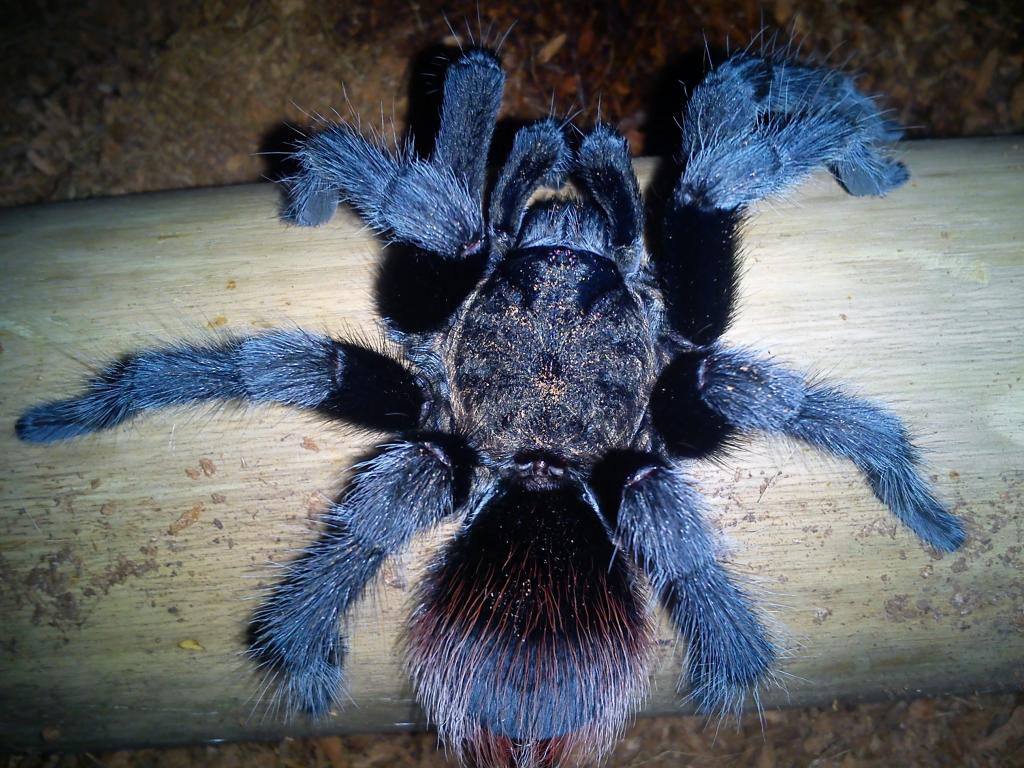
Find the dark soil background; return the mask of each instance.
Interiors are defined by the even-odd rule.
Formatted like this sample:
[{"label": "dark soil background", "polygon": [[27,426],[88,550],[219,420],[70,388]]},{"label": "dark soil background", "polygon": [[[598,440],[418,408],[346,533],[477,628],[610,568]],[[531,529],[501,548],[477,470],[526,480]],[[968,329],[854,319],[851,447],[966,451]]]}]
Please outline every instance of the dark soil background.
[{"label": "dark soil background", "polygon": [[[509,75],[503,117],[515,122],[554,112],[585,126],[600,115],[626,133],[637,155],[669,152],[683,83],[695,84],[705,67],[705,41],[714,56],[749,43],[758,30],[814,60],[846,68],[907,127],[909,138],[980,136],[1024,132],[1024,4],[1019,0],[908,2],[841,0],[825,3],[740,0],[565,3],[492,1],[476,3],[405,0],[351,3],[322,0],[65,1],[40,0],[5,4],[0,28],[0,206],[254,181],[271,172],[270,152],[320,114],[362,114],[365,123],[403,134],[410,109],[423,103],[407,85],[442,47],[474,38],[497,41],[513,26],[501,50]],[[634,724],[610,761],[611,766],[1024,766],[1024,696],[1011,694],[966,696],[767,712],[763,729],[754,716],[718,732],[697,718],[653,718]],[[173,768],[193,764],[251,768],[316,765],[334,768],[447,765],[429,733],[58,756],[10,756],[7,766],[57,765]]]},{"label": "dark soil background", "polygon": [[832,63],[858,75],[862,90],[880,94],[912,138],[990,135],[1024,131],[1024,4],[1019,0],[908,2],[850,0],[825,3],[738,0],[566,3],[482,1],[479,17],[475,3],[455,2],[443,7],[415,0],[332,2],[328,0],[122,0],[29,0],[5,9],[0,49],[0,206],[173,188],[229,184],[257,180],[267,169],[266,159],[257,155],[287,134],[283,125],[307,126],[313,114],[358,113],[369,126],[394,117],[401,132],[409,108],[409,75],[444,43],[454,43],[445,15],[462,41],[481,35],[493,42],[509,31],[501,52],[510,73],[503,116],[530,120],[553,110],[586,126],[600,113],[628,136],[637,155],[672,151],[672,123],[683,97],[678,81],[695,83],[704,70],[704,39],[715,53],[746,45],[762,26],[808,58]]}]

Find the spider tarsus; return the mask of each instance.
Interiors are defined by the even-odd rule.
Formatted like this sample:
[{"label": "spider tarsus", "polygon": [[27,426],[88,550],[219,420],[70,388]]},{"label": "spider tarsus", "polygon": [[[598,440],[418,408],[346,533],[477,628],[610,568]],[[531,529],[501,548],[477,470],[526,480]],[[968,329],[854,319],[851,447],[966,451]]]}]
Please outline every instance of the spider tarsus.
[{"label": "spider tarsus", "polygon": [[82,423],[74,413],[74,400],[54,402],[32,408],[16,420],[15,427],[16,436],[22,441],[32,443],[48,443],[77,437],[94,431],[94,429]]},{"label": "spider tarsus", "polygon": [[322,718],[329,714],[331,708],[341,703],[343,689],[343,666],[346,653],[343,640],[339,640],[339,647],[330,653],[330,658],[320,658],[312,656],[301,658],[288,658],[286,649],[275,647],[271,638],[258,638],[250,648],[248,654],[258,666],[266,666],[275,679],[270,684],[272,697],[269,706],[272,710],[280,709],[289,720],[301,714],[314,718]]}]

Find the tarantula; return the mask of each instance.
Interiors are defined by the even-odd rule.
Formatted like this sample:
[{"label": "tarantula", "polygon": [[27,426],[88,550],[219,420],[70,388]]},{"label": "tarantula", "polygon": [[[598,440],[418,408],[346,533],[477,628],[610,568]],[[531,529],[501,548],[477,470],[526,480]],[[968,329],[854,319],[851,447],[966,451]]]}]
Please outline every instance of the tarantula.
[{"label": "tarantula", "polygon": [[[251,655],[275,674],[288,707],[321,717],[339,697],[346,646],[339,624],[387,559],[425,528],[454,517],[462,527],[435,557],[418,592],[403,644],[419,700],[449,746],[467,760],[490,765],[543,765],[602,756],[646,693],[653,638],[647,589],[661,602],[688,647],[681,686],[703,712],[731,714],[772,675],[778,652],[742,588],[719,562],[702,497],[687,478],[688,463],[721,452],[738,433],[761,431],[792,437],[857,464],[879,500],[928,545],[947,552],[962,545],[965,529],[932,494],[902,421],[883,408],[723,342],[736,294],[739,230],[751,203],[786,190],[823,166],[852,194],[882,195],[906,182],[907,170],[886,153],[901,132],[841,73],[769,56],[733,55],[695,89],[685,114],[677,182],[645,235],[645,210],[624,137],[600,124],[570,149],[560,125],[549,119],[521,128],[491,186],[486,163],[505,78],[495,54],[473,48],[451,64],[444,81],[440,124],[433,152],[423,159],[407,148],[389,152],[342,123],[305,138],[294,153],[298,173],[286,181],[286,220],[302,225],[323,225],[344,201],[389,242],[391,297],[379,301],[385,330],[402,351],[400,356],[311,332],[283,330],[141,351],[113,363],[89,381],[83,395],[30,409],[16,424],[22,440],[45,443],[108,428],[149,409],[217,399],[288,404],[391,435],[372,457],[357,466],[346,493],[325,512],[323,533],[290,567],[254,617]],[[559,189],[571,177],[578,193],[530,203],[540,188]]]}]

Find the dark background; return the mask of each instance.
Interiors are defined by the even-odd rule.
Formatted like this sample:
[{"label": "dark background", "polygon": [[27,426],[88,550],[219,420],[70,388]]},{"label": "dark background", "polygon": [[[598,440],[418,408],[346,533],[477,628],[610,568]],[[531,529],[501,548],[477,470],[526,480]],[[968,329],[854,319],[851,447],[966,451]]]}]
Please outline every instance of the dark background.
[{"label": "dark background", "polygon": [[695,81],[703,70],[704,39],[715,52],[746,45],[762,26],[811,60],[826,61],[859,75],[861,89],[878,94],[914,138],[994,135],[1024,131],[1024,3],[1019,0],[905,2],[874,0],[816,3],[787,0],[763,4],[750,0],[611,2],[481,1],[480,12],[474,1],[441,6],[426,0],[341,1],[317,0],[122,0],[39,1],[5,4],[0,51],[0,206],[162,189],[229,184],[260,179],[266,164],[256,153],[281,132],[281,124],[309,125],[312,113],[349,115],[349,106],[372,126],[395,117],[401,131],[407,116],[409,74],[433,47],[452,39],[445,16],[464,41],[483,30],[492,42],[511,28],[502,50],[510,74],[503,116],[518,119],[579,112],[577,122],[584,126],[600,112],[628,136],[637,155],[671,151],[670,130],[682,98],[678,80]]},{"label": "dark background", "polygon": [[[704,69],[705,42],[714,55],[749,44],[754,34],[800,49],[802,57],[855,72],[862,90],[875,94],[908,129],[908,138],[983,136],[1024,131],[1024,4],[1019,0],[908,2],[852,0],[825,3],[739,0],[624,2],[483,2],[478,4],[385,0],[377,3],[316,0],[196,0],[192,2],[62,2],[6,3],[0,26],[0,206],[259,180],[269,169],[259,150],[277,147],[288,125],[307,127],[317,114],[362,114],[365,124],[404,131],[410,102],[409,80],[441,45],[456,43],[445,16],[463,43],[471,37],[497,41],[516,21],[501,50],[509,75],[503,117],[514,120],[573,113],[582,127],[600,115],[626,133],[637,155],[672,151],[672,122],[681,100],[680,80],[693,83]],[[906,702],[836,703],[830,708],[768,712],[763,727],[754,716],[719,730],[697,718],[654,718],[635,724],[610,761],[613,766],[993,766],[1024,765],[1024,700],[1020,695],[980,695]],[[6,758],[7,765],[176,766],[198,762],[213,766],[445,766],[430,733],[63,756]]]}]

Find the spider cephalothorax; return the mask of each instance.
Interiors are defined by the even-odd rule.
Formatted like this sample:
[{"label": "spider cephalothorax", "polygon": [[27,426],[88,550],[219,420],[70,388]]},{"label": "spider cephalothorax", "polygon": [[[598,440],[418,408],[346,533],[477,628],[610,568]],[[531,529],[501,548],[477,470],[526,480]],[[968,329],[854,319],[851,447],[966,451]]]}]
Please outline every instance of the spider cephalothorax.
[{"label": "spider cephalothorax", "polygon": [[606,255],[571,248],[567,239],[562,245],[518,249],[502,260],[468,303],[460,323],[456,326],[448,359],[456,428],[476,434],[479,447],[495,458],[549,456],[552,462],[583,468],[606,451],[632,443],[642,421],[655,372],[654,348],[649,321],[641,302]]},{"label": "spider cephalothorax", "polygon": [[[899,133],[842,74],[777,58],[738,54],[713,71],[694,93],[683,122],[681,172],[656,220],[648,222],[624,138],[598,125],[571,150],[559,125],[549,119],[519,130],[493,184],[488,187],[486,160],[505,78],[494,55],[473,49],[452,64],[446,77],[437,146],[427,159],[377,146],[346,125],[332,125],[303,141],[294,155],[299,171],[287,181],[286,219],[302,225],[322,225],[343,200],[391,243],[380,303],[386,333],[403,351],[395,356],[306,331],[278,331],[138,352],[107,367],[79,397],[32,408],[17,423],[20,438],[44,443],[112,426],[146,409],[224,398],[295,405],[392,435],[371,458],[357,466],[345,495],[325,512],[323,534],[291,566],[253,620],[251,655],[275,674],[288,708],[324,716],[338,697],[346,648],[339,624],[384,562],[422,530],[450,517],[461,521],[459,532],[433,557],[403,640],[418,697],[445,740],[462,757],[487,765],[535,765],[580,761],[606,752],[626,718],[645,696],[653,637],[649,596],[661,602],[688,648],[682,686],[705,713],[731,713],[772,674],[777,652],[743,591],[718,561],[702,498],[687,478],[688,462],[719,452],[736,433],[760,430],[795,438],[856,463],[883,504],[930,546],[953,550],[965,539],[962,525],[932,496],[902,422],[886,410],[724,342],[736,290],[738,229],[750,203],[788,189],[816,168],[825,167],[853,194],[884,194],[907,180],[906,170],[885,153]],[[571,177],[579,195],[529,204],[539,188],[558,189]]]}]

